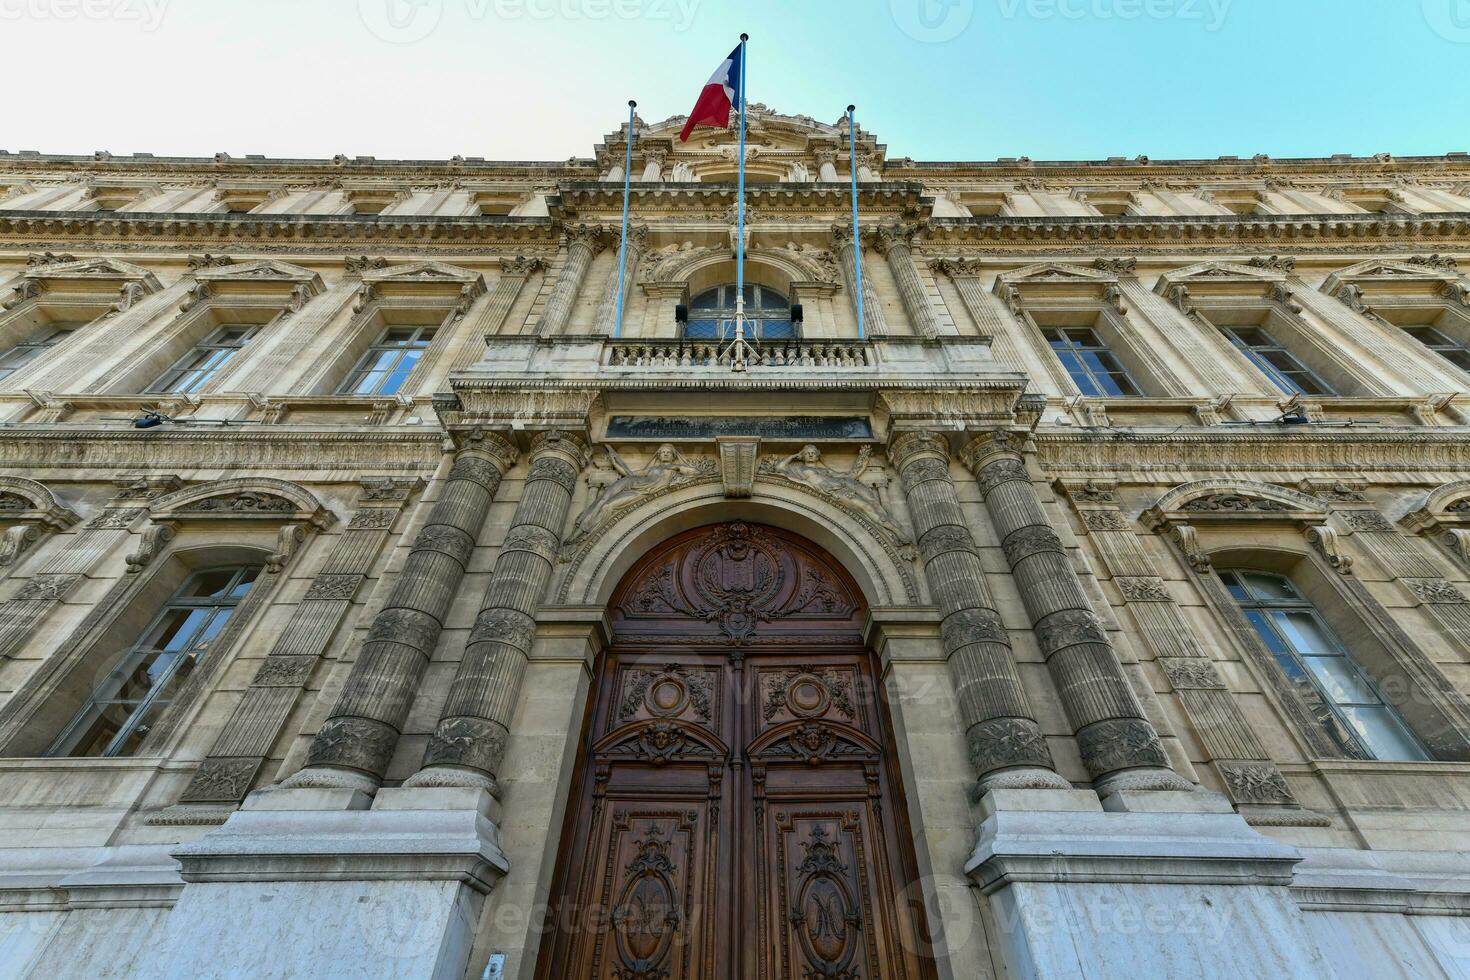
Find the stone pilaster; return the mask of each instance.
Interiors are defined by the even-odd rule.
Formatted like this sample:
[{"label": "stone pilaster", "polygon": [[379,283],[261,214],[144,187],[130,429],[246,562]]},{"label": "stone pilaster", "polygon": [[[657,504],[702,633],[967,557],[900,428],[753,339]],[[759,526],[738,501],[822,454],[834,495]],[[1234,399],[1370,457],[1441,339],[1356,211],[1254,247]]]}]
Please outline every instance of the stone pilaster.
[{"label": "stone pilaster", "polygon": [[396,519],[422,481],[380,477],[364,480],[358,509],[336,541],[321,568],[253,678],[250,685],[180,799],[183,804],[236,804],[245,798],[312,675],[381,552]]},{"label": "stone pilaster", "polygon": [[915,265],[911,244],[917,229],[911,226],[892,225],[880,227],[877,231],[875,240],[877,249],[884,254],[899,289],[902,303],[917,336],[934,339],[940,332],[939,318]]},{"label": "stone pilaster", "polygon": [[944,618],[942,634],[972,762],[984,787],[1070,788],[1055,772],[1051,756],[1021,683],[1007,633],[989,591],[974,540],[961,509],[950,472],[948,445],[941,436],[911,431],[895,438],[889,454],[902,482],[930,588]]},{"label": "stone pilaster", "polygon": [[494,790],[523,676],[536,632],[535,613],[551,575],[578,475],[588,462],[588,447],[580,437],[552,430],[535,436],[530,453],[530,469],[440,718],[424,756],[423,768],[405,783],[410,786],[474,786]]},{"label": "stone pilaster", "polygon": [[427,665],[500,481],[517,456],[516,448],[499,436],[477,431],[464,437],[447,477],[382,610],[377,614],[329,718],[312,742],[306,767],[286,781],[287,787],[322,786],[374,789],[385,773]]},{"label": "stone pilaster", "polygon": [[1300,811],[1296,798],[1233,697],[1210,656],[1185,619],[1170,590],[1120,508],[1113,485],[1105,482],[1061,481],[1103,566],[1137,623],[1141,635],[1176,694],[1204,752],[1217,771],[1229,797],[1237,804],[1286,808],[1267,822],[1315,824],[1322,818]]},{"label": "stone pilaster", "polygon": [[[619,278],[617,265],[615,260],[599,299],[593,333],[611,337],[616,324]],[[624,275],[622,281],[622,297],[626,314],[626,305],[639,264],[646,250],[648,237],[646,225],[630,225],[626,252],[624,256]],[[616,251],[621,234],[620,230],[613,233],[613,242],[610,247]]]},{"label": "stone pilaster", "polygon": [[498,279],[490,290],[488,300],[468,332],[469,336],[451,363],[451,371],[465,370],[484,355],[483,337],[499,333],[530,276],[544,266],[544,261],[537,257],[518,256],[501,260]]},{"label": "stone pilaster", "polygon": [[[850,226],[837,225],[832,228],[833,238],[840,256],[845,283],[855,316],[857,308],[857,264],[860,260],[860,243],[855,241]],[[863,315],[865,337],[872,338],[886,336],[888,331],[885,319],[875,291],[869,278],[863,277]]]},{"label": "stone pilaster", "polygon": [[1158,736],[1127,679],[1102,624],[1091,607],[1067,553],[1047,517],[1021,455],[1004,431],[979,435],[966,446],[962,457],[977,479],[1043,655],[1077,739],[1083,762],[1095,780],[1107,780],[1108,789],[1191,789],[1192,784],[1173,773]]},{"label": "stone pilaster", "polygon": [[567,230],[565,237],[567,248],[566,260],[538,322],[536,332],[538,336],[547,337],[563,333],[592,262],[606,244],[606,232],[601,226],[581,225]]}]

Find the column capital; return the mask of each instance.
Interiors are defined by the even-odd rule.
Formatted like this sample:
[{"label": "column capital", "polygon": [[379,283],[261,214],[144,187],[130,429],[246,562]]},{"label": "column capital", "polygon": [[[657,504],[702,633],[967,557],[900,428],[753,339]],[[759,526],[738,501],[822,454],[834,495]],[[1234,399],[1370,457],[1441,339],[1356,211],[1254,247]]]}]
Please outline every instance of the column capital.
[{"label": "column capital", "polygon": [[918,232],[918,225],[896,223],[895,224],[879,226],[874,232],[874,244],[876,249],[886,257],[893,249],[907,249],[911,247],[914,239]]},{"label": "column capital", "polygon": [[489,431],[477,426],[467,430],[452,431],[449,436],[457,456],[480,456],[494,463],[502,475],[514,465],[519,454],[514,444],[500,433]]},{"label": "column capital", "polygon": [[813,150],[813,158],[819,167],[823,165],[835,165],[838,155],[838,150],[834,147],[818,147]]},{"label": "column capital", "polygon": [[563,238],[568,248],[579,246],[586,247],[594,256],[607,245],[608,236],[607,229],[601,225],[580,224],[565,227],[563,234]]},{"label": "column capital", "polygon": [[544,259],[534,256],[515,255],[517,256],[503,258],[500,262],[499,269],[502,277],[527,277],[545,266]]},{"label": "column capital", "polygon": [[528,457],[533,463],[541,459],[556,457],[564,458],[579,472],[589,464],[591,457],[591,450],[588,440],[581,434],[561,429],[549,429],[536,432],[531,436]]},{"label": "column capital", "polygon": [[959,456],[969,470],[978,476],[983,468],[1001,459],[1005,459],[1020,462],[1024,459],[1023,447],[1024,443],[1024,435],[1002,428],[998,428],[977,434],[960,450]]},{"label": "column capital", "polygon": [[926,430],[912,430],[895,433],[891,439],[888,452],[890,460],[900,472],[915,461],[925,458],[930,458],[939,460],[947,465],[950,458],[949,444],[947,438],[941,434]]},{"label": "column capital", "polygon": [[957,258],[942,257],[930,260],[929,265],[931,271],[947,275],[952,279],[969,278],[978,278],[981,274],[983,267],[983,260],[963,257]]}]

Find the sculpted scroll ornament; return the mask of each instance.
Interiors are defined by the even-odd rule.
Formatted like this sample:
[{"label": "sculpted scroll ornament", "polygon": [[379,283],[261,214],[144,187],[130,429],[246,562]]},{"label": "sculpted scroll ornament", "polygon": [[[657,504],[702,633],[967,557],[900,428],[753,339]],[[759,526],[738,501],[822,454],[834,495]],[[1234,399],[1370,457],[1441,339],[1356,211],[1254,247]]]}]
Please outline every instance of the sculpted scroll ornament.
[{"label": "sculpted scroll ornament", "polygon": [[575,545],[606,521],[615,513],[657,493],[691,482],[699,477],[712,474],[717,464],[712,460],[691,461],[670,444],[666,443],[659,446],[651,460],[640,470],[633,470],[610,446],[607,451],[607,459],[620,476],[601,490],[577,519],[567,543]]},{"label": "sculpted scroll ornament", "polygon": [[847,472],[835,471],[822,462],[820,450],[809,443],[797,452],[779,461],[763,460],[762,469],[792,482],[806,486],[857,511],[889,534],[902,545],[911,546],[913,542],[912,531],[900,523],[884,503],[877,488],[861,481],[859,477],[873,464],[871,448],[864,446]]}]

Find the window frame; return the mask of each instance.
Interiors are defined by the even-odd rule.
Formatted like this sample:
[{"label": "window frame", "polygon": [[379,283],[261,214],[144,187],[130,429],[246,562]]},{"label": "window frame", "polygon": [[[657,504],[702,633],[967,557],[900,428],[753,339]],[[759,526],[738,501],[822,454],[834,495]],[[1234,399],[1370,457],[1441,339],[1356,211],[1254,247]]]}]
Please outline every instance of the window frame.
[{"label": "window frame", "polygon": [[[1146,397],[1143,389],[1114,350],[1098,332],[1095,327],[1079,326],[1052,326],[1037,324],[1053,355],[1061,364],[1074,385],[1084,397],[1111,398],[1131,398]],[[1101,377],[1112,381],[1114,375],[1120,376],[1132,390],[1122,390],[1120,385],[1118,391],[1102,390],[1097,372],[1087,364],[1086,355],[1091,355],[1099,360],[1105,357],[1114,367],[1101,366]],[[1091,336],[1092,344],[1079,344],[1067,334],[1084,332]],[[1062,335],[1065,346],[1060,348],[1053,334]],[[1078,373],[1094,388],[1099,390],[1086,390]],[[1077,371],[1073,370],[1065,353],[1077,362]]]},{"label": "window frame", "polygon": [[[222,637],[266,576],[264,563],[246,563],[195,569],[188,574],[137,635],[137,639],[115,657],[109,669],[46,749],[46,758],[114,758],[135,756],[146,742],[147,736],[178,699],[194,669],[180,677],[186,667],[202,666],[207,655]],[[140,698],[100,697],[102,688],[126,669],[127,675],[116,685],[119,693],[131,676],[160,662],[174,654]],[[127,705],[127,715],[100,753],[77,754],[75,750],[109,709]],[[162,638],[173,613],[207,609],[205,617],[187,636],[187,643],[175,649],[152,642]],[[202,578],[229,570],[231,576],[220,595],[198,596],[188,594]],[[122,751],[142,728],[143,732],[131,751]]]},{"label": "window frame", "polygon": [[[334,393],[339,396],[369,398],[392,398],[402,391],[424,360],[443,328],[443,323],[402,324],[385,321],[376,340],[369,344],[346,374]],[[393,353],[392,367],[385,371],[371,370],[371,364],[382,353]],[[410,343],[390,346],[386,341],[393,331],[411,330]],[[384,378],[370,391],[355,390],[360,383],[374,374],[382,374]],[[407,371],[401,371],[404,354],[410,351],[417,352]],[[397,385],[390,391],[384,391],[382,385],[396,377],[400,377]]]},{"label": "window frame", "polygon": [[[1242,617],[1249,624],[1289,686],[1305,704],[1308,712],[1330,739],[1349,757],[1368,761],[1429,762],[1435,758],[1392,701],[1385,697],[1369,671],[1359,662],[1312,602],[1288,575],[1247,566],[1233,566],[1216,571],[1222,585]],[[1350,719],[1352,708],[1379,709],[1405,745],[1418,755],[1383,755]],[[1327,671],[1317,669],[1312,662],[1336,660],[1346,667],[1339,677],[1350,677],[1361,698],[1355,701],[1332,693],[1323,679]],[[1281,624],[1282,617],[1306,617],[1325,648],[1321,650],[1304,650]],[[1279,597],[1263,596],[1250,580],[1251,576],[1274,580],[1287,595]]]},{"label": "window frame", "polygon": [[[34,364],[64,342],[75,336],[76,332],[88,326],[92,321],[71,321],[51,320],[38,325],[22,339],[0,352],[0,382],[6,381],[22,370]],[[25,356],[13,364],[7,364],[7,360],[23,350],[29,352],[29,356]],[[44,332],[46,336],[46,343],[39,343],[34,339]]]},{"label": "window frame", "polygon": [[[1345,393],[1339,391],[1301,359],[1293,349],[1280,341],[1269,323],[1228,325],[1216,323],[1215,328],[1220,331],[1230,345],[1285,395],[1309,398],[1332,397],[1343,397]],[[1304,375],[1323,390],[1307,391],[1284,374],[1280,368],[1262,356],[1262,351],[1279,353],[1297,366],[1290,373]],[[1237,330],[1256,330],[1272,343],[1259,347],[1248,344],[1236,334]]]},{"label": "window frame", "polygon": [[[722,342],[733,338],[733,327],[728,334],[724,326],[733,322],[735,314],[734,295],[736,284],[725,282],[701,289],[699,293],[689,296],[689,320],[680,328],[680,339],[695,341]],[[788,295],[771,286],[755,282],[745,282],[745,288],[750,294],[744,314],[745,322],[753,325],[755,342],[769,341],[775,343],[801,340],[801,330],[791,318],[792,301]],[[717,316],[699,316],[698,301],[712,293],[716,294],[715,306],[709,309]],[[713,335],[690,334],[690,328],[693,323],[707,321],[717,324]],[[766,336],[765,324],[782,323],[790,330],[790,336]],[[763,303],[763,293],[771,293],[780,300],[781,306],[768,310]],[[728,301],[723,297],[727,290],[730,295]]]},{"label": "window frame", "polygon": [[[259,336],[264,325],[248,323],[219,323],[208,335],[194,344],[155,380],[143,389],[144,394],[197,394],[222,377],[229,366],[235,363],[241,352]],[[235,343],[222,343],[220,338],[232,331],[243,331],[243,335]],[[179,383],[191,375],[197,375],[187,386]],[[212,361],[210,359],[221,353],[225,356]]]}]

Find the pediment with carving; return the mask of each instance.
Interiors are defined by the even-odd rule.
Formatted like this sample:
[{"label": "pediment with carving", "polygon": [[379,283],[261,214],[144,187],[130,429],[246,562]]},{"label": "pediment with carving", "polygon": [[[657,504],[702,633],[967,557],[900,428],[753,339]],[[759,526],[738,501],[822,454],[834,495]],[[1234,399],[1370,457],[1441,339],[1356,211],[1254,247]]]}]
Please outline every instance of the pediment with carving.
[{"label": "pediment with carving", "polygon": [[1358,263],[1329,275],[1320,288],[1323,293],[1340,299],[1364,313],[1364,298],[1387,299],[1398,297],[1433,297],[1456,289],[1461,297],[1467,292],[1464,282],[1453,261],[1435,255],[1402,261],[1376,259]]},{"label": "pediment with carving", "polygon": [[1182,287],[1190,296],[1233,295],[1267,296],[1287,280],[1291,263],[1279,260],[1275,263],[1264,261],[1254,264],[1223,262],[1202,262],[1170,271],[1160,276],[1153,289],[1156,294],[1169,298]]},{"label": "pediment with carving", "polygon": [[1234,521],[1326,521],[1327,513],[1322,500],[1297,491],[1271,484],[1240,480],[1211,480],[1184,484],[1169,491],[1140,515],[1140,520],[1149,528],[1156,530],[1181,524],[1199,524]]},{"label": "pediment with carving", "polygon": [[23,278],[45,292],[115,292],[127,285],[144,296],[162,289],[159,279],[151,272],[133,264],[109,257],[79,260],[69,255],[33,255]]},{"label": "pediment with carving", "polygon": [[330,527],[337,518],[310,492],[296,483],[264,478],[245,478],[205,483],[187,487],[156,499],[148,508],[151,519],[156,522],[191,520],[239,521],[277,523],[304,523],[321,530]]}]

